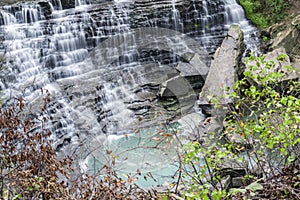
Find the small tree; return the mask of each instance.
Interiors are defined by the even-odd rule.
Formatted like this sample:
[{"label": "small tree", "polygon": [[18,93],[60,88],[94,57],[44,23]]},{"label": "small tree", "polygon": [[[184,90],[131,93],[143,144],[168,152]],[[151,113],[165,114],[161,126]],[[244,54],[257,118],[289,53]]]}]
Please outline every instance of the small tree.
[{"label": "small tree", "polygon": [[[213,145],[203,147],[199,142],[191,142],[186,145],[186,150],[184,154],[184,160],[187,165],[192,165],[195,170],[186,173],[189,178],[189,182],[185,196],[192,199],[196,198],[205,199],[218,199],[257,195],[261,197],[274,199],[279,198],[286,198],[299,199],[299,171],[293,171],[286,173],[287,169],[299,169],[300,141],[299,132],[300,134],[300,83],[296,80],[285,80],[286,76],[286,72],[290,72],[295,69],[287,65],[285,70],[274,71],[275,62],[269,61],[265,61],[263,56],[259,57],[250,56],[247,60],[256,63],[244,72],[244,78],[236,82],[234,88],[235,91],[230,95],[235,101],[234,105],[230,105],[224,108],[229,111],[224,123],[225,125],[222,135],[215,133],[211,133]],[[226,163],[234,163],[245,168],[244,189],[232,190],[228,192],[225,182],[221,180],[222,170]],[[260,183],[256,182],[248,186],[249,182],[249,178],[253,181],[260,181]],[[287,55],[282,55],[278,59],[283,61]],[[271,188],[275,189],[277,193],[267,192]],[[275,181],[271,183],[267,182],[271,179]],[[283,178],[286,174],[288,178]]]},{"label": "small tree", "polygon": [[[66,176],[68,172],[65,169],[65,165],[70,162],[66,159],[60,161],[56,159],[56,155],[51,145],[49,138],[51,133],[43,127],[43,122],[42,113],[35,115],[29,115],[25,114],[24,109],[25,104],[24,100],[20,98],[21,99],[15,99],[15,105],[0,110],[0,128],[1,132],[0,137],[0,194],[5,199],[29,198],[32,199],[44,198],[49,199],[54,198],[58,199],[62,197],[59,193],[64,190],[64,186],[57,184],[60,176]],[[50,100],[49,94],[47,93],[44,99],[44,105],[42,111],[45,111],[46,105]]]},{"label": "small tree", "polygon": [[130,180],[134,178],[133,176],[128,176],[126,181],[120,178],[111,166],[105,165],[96,173],[92,175],[80,172],[80,169],[74,167],[75,163],[72,158],[58,159],[55,151],[50,140],[51,132],[43,126],[47,116],[45,112],[50,99],[50,94],[46,91],[42,90],[43,100],[43,104],[40,113],[31,113],[25,112],[26,102],[21,98],[17,99],[9,106],[0,108],[0,199],[10,200],[13,199],[57,199],[68,200],[87,199],[91,200],[106,199],[157,199],[157,194],[153,191],[141,189]]}]

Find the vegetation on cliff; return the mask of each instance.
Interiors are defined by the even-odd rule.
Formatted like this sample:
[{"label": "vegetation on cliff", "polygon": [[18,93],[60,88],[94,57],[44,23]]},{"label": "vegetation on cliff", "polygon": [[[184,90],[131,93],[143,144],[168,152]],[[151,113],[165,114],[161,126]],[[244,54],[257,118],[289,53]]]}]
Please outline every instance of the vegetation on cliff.
[{"label": "vegetation on cliff", "polygon": [[286,18],[287,16],[286,17],[287,8],[292,5],[288,2],[284,0],[239,0],[237,1],[241,4],[245,11],[247,18],[252,21],[254,25],[260,28],[266,28],[273,24],[278,22]]}]

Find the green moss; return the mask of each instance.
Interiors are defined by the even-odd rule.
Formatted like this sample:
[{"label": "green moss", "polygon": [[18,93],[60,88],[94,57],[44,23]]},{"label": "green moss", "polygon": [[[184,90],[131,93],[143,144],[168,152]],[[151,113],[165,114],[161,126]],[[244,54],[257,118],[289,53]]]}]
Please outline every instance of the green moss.
[{"label": "green moss", "polygon": [[257,14],[253,14],[250,16],[250,20],[257,26],[261,28],[266,28],[270,26],[270,23],[268,21],[262,14],[258,13]]},{"label": "green moss", "polygon": [[266,28],[273,24],[282,20],[286,17],[285,16],[286,9],[288,5],[284,0],[239,0],[240,5],[244,8],[247,18],[253,22],[253,24],[260,28]]},{"label": "green moss", "polygon": [[256,12],[262,7],[260,3],[254,0],[239,0],[239,2],[244,9],[246,14],[247,18],[252,21],[252,23],[258,27],[263,28],[265,28],[269,26],[269,24],[266,19],[263,15],[262,13]]},{"label": "green moss", "polygon": [[262,39],[265,43],[266,42],[270,40],[270,38],[266,36],[263,36]]}]

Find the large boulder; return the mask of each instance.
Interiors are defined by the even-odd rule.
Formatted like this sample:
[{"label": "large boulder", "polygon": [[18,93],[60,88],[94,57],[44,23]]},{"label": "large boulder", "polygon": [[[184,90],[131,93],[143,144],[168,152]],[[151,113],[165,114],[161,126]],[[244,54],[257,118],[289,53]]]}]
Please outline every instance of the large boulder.
[{"label": "large boulder", "polygon": [[182,57],[186,58],[186,62],[179,62],[175,69],[178,71],[178,75],[172,77],[165,81],[160,84],[159,96],[162,98],[170,98],[174,97],[179,101],[181,113],[189,112],[194,106],[194,102],[196,101],[196,95],[193,89],[200,89],[204,85],[204,81],[209,69],[206,63],[204,62],[202,57],[197,53],[192,54],[186,53]]},{"label": "large boulder", "polygon": [[200,106],[210,104],[209,95],[217,98],[220,104],[225,104],[233,102],[231,98],[226,97],[226,93],[231,92],[235,81],[236,81],[241,70],[238,66],[242,55],[243,49],[243,33],[241,29],[238,25],[232,25],[229,30],[227,35],[223,41],[221,47],[218,48],[214,55],[214,60],[213,60],[206,80],[201,92],[199,96],[199,102]]},{"label": "large boulder", "polygon": [[[182,57],[187,58],[188,63],[187,61],[186,63],[182,62],[177,65],[176,68],[180,73],[183,77],[197,76],[200,75],[203,77],[206,77],[208,73],[209,69],[209,68],[205,62],[204,63],[203,57],[196,53],[191,55],[187,53],[182,56]],[[189,57],[190,56],[190,59]]]}]

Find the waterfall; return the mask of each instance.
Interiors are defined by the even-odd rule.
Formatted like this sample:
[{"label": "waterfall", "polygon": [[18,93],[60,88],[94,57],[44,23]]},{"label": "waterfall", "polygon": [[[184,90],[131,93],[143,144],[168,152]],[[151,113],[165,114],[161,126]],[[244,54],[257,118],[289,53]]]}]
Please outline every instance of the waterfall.
[{"label": "waterfall", "polygon": [[18,21],[17,20],[14,15],[13,15],[10,13],[6,12],[2,12],[2,14],[3,24],[6,25],[14,24]]},{"label": "waterfall", "polygon": [[241,6],[237,4],[235,0],[226,0],[226,6],[225,6],[227,22],[228,25],[234,23],[239,24],[244,33],[246,48],[254,52],[259,52],[258,47],[258,39],[255,35],[256,30],[245,17],[245,14],[243,9]]},{"label": "waterfall", "polygon": [[75,0],[75,7],[77,7],[82,6],[87,4],[86,0]]},{"label": "waterfall", "polygon": [[176,7],[176,0],[172,0],[172,16],[173,14],[172,18],[174,25],[174,29],[177,31],[183,31],[183,25],[181,19],[180,14],[177,8]]},{"label": "waterfall", "polygon": [[[5,68],[0,75],[0,89],[2,93],[4,103],[9,103],[10,97],[17,97],[24,96],[32,112],[37,111],[40,101],[40,89],[45,88],[51,93],[52,101],[49,106],[46,124],[52,131],[57,150],[72,154],[77,148],[78,142],[83,140],[92,145],[112,145],[123,144],[123,150],[127,148],[126,142],[129,137],[132,145],[136,145],[142,137],[142,144],[153,143],[152,138],[156,138],[157,132],[170,130],[163,126],[158,125],[171,121],[184,114],[183,110],[190,109],[196,96],[194,90],[187,94],[190,99],[180,96],[176,99],[171,95],[161,99],[160,95],[161,89],[167,81],[172,81],[179,77],[178,66],[191,66],[186,62],[191,54],[196,54],[208,63],[211,55],[221,43],[229,27],[233,23],[239,24],[245,32],[245,40],[249,48],[255,49],[255,42],[250,41],[255,30],[245,18],[242,8],[233,0],[176,0],[164,1],[142,0],[89,1],[85,0],[46,0],[48,1],[25,2],[0,8],[0,35],[3,39],[1,46],[1,52],[5,53],[6,61]],[[149,163],[156,169],[160,165],[170,166],[166,162],[166,158],[172,157],[174,152],[170,149],[170,155],[155,159],[158,163]],[[197,88],[197,81],[202,80],[206,76],[201,74],[191,78]],[[159,155],[164,153],[152,151],[151,156]],[[150,162],[146,151],[143,158]],[[126,164],[133,165],[131,158]],[[187,87],[192,87],[190,81]],[[183,80],[183,84],[188,81]]]}]

